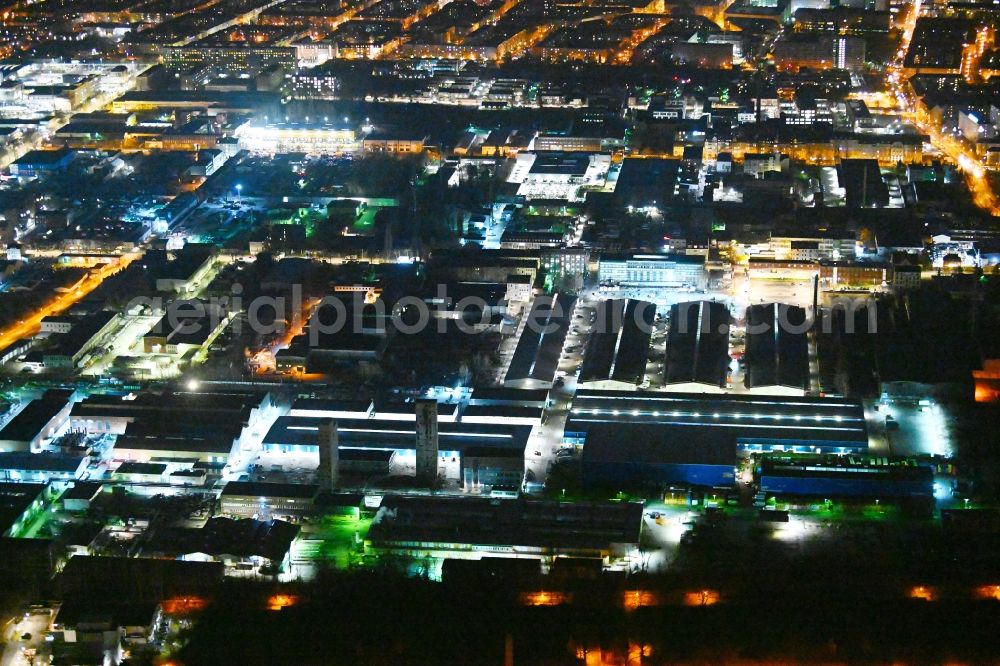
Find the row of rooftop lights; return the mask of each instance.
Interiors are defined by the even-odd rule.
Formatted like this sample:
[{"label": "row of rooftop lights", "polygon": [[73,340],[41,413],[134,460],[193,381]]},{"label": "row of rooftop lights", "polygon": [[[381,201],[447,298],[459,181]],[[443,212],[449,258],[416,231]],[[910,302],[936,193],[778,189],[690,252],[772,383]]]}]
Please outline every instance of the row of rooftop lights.
[{"label": "row of rooftop lights", "polygon": [[[650,415],[655,417],[664,416],[676,417],[687,416],[694,418],[699,418],[703,416],[700,412],[683,412],[679,411],[667,412],[654,411],[646,413],[636,409],[630,411],[574,408],[572,413],[609,414],[616,416],[624,414],[633,416]],[[781,414],[761,414],[757,413],[751,414],[735,413],[731,415],[734,419],[749,418],[758,420],[770,418],[776,420],[790,419],[796,421],[806,420],[810,417],[804,417],[800,415],[788,416]],[[841,422],[845,420],[841,415],[829,417],[817,415],[813,419],[820,422],[827,421]],[[710,415],[717,419],[724,416],[717,411]],[[857,421],[861,419],[852,418],[847,420]]]}]

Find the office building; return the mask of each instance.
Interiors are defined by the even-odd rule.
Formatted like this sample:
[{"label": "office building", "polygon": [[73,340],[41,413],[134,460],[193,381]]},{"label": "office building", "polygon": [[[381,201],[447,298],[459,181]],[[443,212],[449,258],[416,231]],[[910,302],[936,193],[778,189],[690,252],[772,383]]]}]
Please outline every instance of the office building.
[{"label": "office building", "polygon": [[612,256],[602,256],[599,261],[599,270],[598,277],[601,284],[605,284],[640,288],[689,286],[698,287],[703,285],[705,260],[703,256],[680,255],[635,255],[630,257]]}]

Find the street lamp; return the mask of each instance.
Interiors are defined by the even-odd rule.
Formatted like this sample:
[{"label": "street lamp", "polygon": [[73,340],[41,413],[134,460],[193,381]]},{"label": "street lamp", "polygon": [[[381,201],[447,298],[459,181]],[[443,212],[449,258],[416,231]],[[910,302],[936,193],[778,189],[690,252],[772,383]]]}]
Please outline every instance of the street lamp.
[{"label": "street lamp", "polygon": [[241,205],[241,200],[242,184],[236,184],[235,187],[237,194],[237,203]]}]

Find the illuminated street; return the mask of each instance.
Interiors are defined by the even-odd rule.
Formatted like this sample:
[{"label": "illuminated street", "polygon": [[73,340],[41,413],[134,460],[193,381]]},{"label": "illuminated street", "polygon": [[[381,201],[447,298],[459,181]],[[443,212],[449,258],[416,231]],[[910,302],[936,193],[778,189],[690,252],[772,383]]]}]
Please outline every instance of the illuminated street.
[{"label": "illuminated street", "polygon": [[41,320],[46,317],[59,314],[81,300],[100,285],[107,278],[114,275],[125,268],[137,258],[133,255],[122,255],[114,266],[110,264],[98,269],[92,270],[85,280],[77,289],[70,293],[61,294],[34,313],[23,319],[15,326],[0,332],[0,348],[5,347],[18,339],[32,335],[39,330]]}]

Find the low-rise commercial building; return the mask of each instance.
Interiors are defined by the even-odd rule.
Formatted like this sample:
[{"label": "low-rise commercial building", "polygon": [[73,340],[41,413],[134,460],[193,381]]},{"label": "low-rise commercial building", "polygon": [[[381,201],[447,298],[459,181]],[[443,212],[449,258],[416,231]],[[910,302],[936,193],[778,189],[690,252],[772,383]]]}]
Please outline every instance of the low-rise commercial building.
[{"label": "low-rise commercial building", "polygon": [[19,536],[23,528],[43,510],[49,486],[45,483],[0,482],[0,536],[4,537]]},{"label": "low-rise commercial building", "polygon": [[98,348],[118,328],[121,321],[121,314],[116,312],[100,311],[77,319],[77,323],[73,324],[70,331],[59,336],[54,347],[43,352],[43,364],[47,370],[69,370],[85,366],[91,358],[91,352]]},{"label": "low-rise commercial building", "polygon": [[769,494],[793,496],[835,498],[882,498],[886,499],[929,498],[933,497],[933,467],[900,461],[891,462],[884,458],[878,459],[860,458],[853,456],[831,458],[827,457],[802,457],[788,458],[780,456],[765,455],[760,463],[759,474],[761,491]]},{"label": "low-rise commercial building", "polygon": [[126,461],[119,465],[112,475],[113,480],[128,483],[159,483],[164,481],[164,477],[168,468],[167,464],[161,463]]},{"label": "low-rise commercial building", "polygon": [[32,401],[26,406],[0,430],[0,452],[34,452],[40,450],[42,444],[56,435],[64,428],[73,404],[70,400],[72,396],[72,391],[49,390],[38,399]]},{"label": "low-rise commercial building", "polygon": [[319,485],[252,482],[234,481],[226,484],[220,495],[220,512],[225,515],[239,517],[277,517],[281,516],[298,517],[313,510],[319,490]]},{"label": "low-rise commercial building", "polygon": [[413,154],[419,154],[425,149],[428,139],[427,135],[401,132],[373,132],[362,139],[362,148],[365,152],[382,153]]},{"label": "low-rise commercial building", "polygon": [[873,262],[832,261],[821,261],[819,268],[820,279],[825,284],[836,287],[847,287],[880,288],[892,282],[892,267],[888,264]]},{"label": "low-rise commercial building", "polygon": [[156,290],[165,292],[190,293],[204,280],[215,264],[215,253],[213,248],[202,245],[189,245],[179,252],[176,257],[165,266],[156,277]]},{"label": "low-rise commercial building", "polygon": [[16,452],[2,452],[0,456],[0,481],[6,481],[36,483],[47,483],[52,480],[62,480],[79,479],[84,475],[88,461],[87,457],[80,455],[71,455],[52,452],[38,453]]}]

